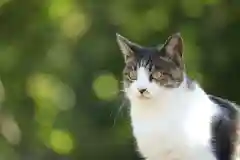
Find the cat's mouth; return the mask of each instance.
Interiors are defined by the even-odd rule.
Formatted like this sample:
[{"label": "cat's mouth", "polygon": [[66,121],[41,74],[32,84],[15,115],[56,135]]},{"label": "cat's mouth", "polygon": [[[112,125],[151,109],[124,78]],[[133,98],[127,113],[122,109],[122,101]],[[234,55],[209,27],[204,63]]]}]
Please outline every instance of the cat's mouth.
[{"label": "cat's mouth", "polygon": [[143,100],[147,100],[151,99],[151,95],[149,94],[139,94],[137,97],[138,99]]}]

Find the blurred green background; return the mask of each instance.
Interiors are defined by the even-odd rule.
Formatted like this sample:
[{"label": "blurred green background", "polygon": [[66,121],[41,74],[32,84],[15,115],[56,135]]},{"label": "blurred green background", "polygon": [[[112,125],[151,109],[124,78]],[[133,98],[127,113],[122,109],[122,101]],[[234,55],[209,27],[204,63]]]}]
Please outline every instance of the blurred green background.
[{"label": "blurred green background", "polygon": [[164,42],[167,37],[177,31],[181,31],[185,44],[185,59],[188,73],[192,78],[197,79],[208,92],[240,103],[240,73],[240,0],[170,0],[166,1],[160,0],[55,0],[0,0],[0,135],[0,160],[124,160],[130,160],[139,159],[134,149],[134,143],[131,131],[129,118],[127,112],[128,104],[121,107],[124,100],[123,95],[120,91],[121,87],[121,71],[124,65],[122,56],[115,41],[115,33],[117,32],[142,45],[153,46]]}]

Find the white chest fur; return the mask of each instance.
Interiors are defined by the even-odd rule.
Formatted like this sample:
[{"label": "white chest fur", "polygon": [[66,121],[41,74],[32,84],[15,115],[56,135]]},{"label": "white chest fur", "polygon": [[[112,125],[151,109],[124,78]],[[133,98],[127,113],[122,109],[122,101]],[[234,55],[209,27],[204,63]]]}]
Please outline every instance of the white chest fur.
[{"label": "white chest fur", "polygon": [[[133,133],[136,139],[138,148],[143,157],[149,160],[191,160],[215,160],[215,159],[211,152],[209,144],[209,140],[211,136],[210,127],[211,118],[217,112],[215,107],[200,88],[198,88],[190,93],[186,91],[177,93],[176,95],[169,97],[164,96],[154,101],[136,102],[138,101],[131,102],[131,114]],[[167,93],[162,95],[168,95]]]}]

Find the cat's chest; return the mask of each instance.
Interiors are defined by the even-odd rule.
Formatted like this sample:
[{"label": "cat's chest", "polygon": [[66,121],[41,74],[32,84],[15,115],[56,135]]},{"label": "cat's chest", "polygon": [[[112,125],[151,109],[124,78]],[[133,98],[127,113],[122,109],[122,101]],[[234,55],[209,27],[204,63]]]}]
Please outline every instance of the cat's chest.
[{"label": "cat's chest", "polygon": [[[133,130],[135,138],[136,138],[139,150],[147,157],[156,155],[158,157],[160,153],[163,157],[164,155],[167,160],[167,156],[170,160],[171,158],[169,157],[181,158],[187,156],[185,152],[184,151],[188,146],[188,138],[183,126],[184,126],[184,121],[180,122],[178,117],[158,117],[153,115],[152,117],[148,117],[148,119],[132,119]],[[168,125],[171,124],[171,126]]]},{"label": "cat's chest", "polygon": [[132,117],[132,122],[134,134],[140,138],[149,136],[149,138],[154,139],[150,137],[153,137],[158,138],[158,137],[162,139],[163,137],[167,138],[174,138],[175,136],[173,137],[171,136],[177,134],[178,132],[178,136],[182,136],[182,138],[185,134],[184,128],[185,124],[185,120],[186,121],[184,116],[177,115],[165,116],[161,117],[161,115],[158,115],[152,114],[152,116],[141,117]]},{"label": "cat's chest", "polygon": [[178,159],[181,160],[192,159],[196,159],[202,155],[207,155],[199,159],[212,160],[214,159],[211,152],[208,147],[209,135],[210,133],[209,122],[196,115],[200,113],[198,110],[185,110],[180,110],[169,111],[169,114],[161,114],[161,110],[143,111],[135,111],[131,114],[133,133],[136,139],[138,148],[141,154],[151,160],[155,160],[154,156],[159,160],[159,156],[163,159],[170,160]]}]

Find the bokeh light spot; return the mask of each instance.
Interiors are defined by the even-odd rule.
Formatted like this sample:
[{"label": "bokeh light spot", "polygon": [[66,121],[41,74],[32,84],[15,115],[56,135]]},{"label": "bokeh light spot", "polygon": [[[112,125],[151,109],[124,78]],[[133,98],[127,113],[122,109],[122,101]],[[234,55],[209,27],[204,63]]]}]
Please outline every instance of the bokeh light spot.
[{"label": "bokeh light spot", "polygon": [[1,130],[2,134],[10,144],[14,145],[19,144],[19,143],[21,139],[21,131],[17,123],[13,118],[9,116],[10,117],[4,117],[3,122],[2,120]]},{"label": "bokeh light spot", "polygon": [[71,3],[74,3],[70,0],[60,0],[62,1],[56,0],[52,0],[47,2],[50,2],[49,7],[49,16],[53,19],[59,18],[64,16],[69,13],[72,9],[73,8],[73,4]]},{"label": "bokeh light spot", "polygon": [[56,77],[50,74],[43,74],[39,73],[34,75],[29,78],[27,89],[30,96],[33,97],[36,102],[40,107],[47,108],[44,106],[57,108],[61,110],[71,109],[75,104],[75,94],[73,90],[68,86],[62,82]]},{"label": "bokeh light spot", "polygon": [[116,97],[119,88],[118,86],[118,82],[114,76],[113,74],[109,73],[105,74],[103,74],[97,77],[94,82],[93,85],[93,89],[96,95],[99,99],[107,100],[111,100],[111,99]]},{"label": "bokeh light spot", "polygon": [[51,132],[50,139],[50,144],[52,149],[59,154],[69,154],[72,150],[74,146],[73,145],[73,139],[69,132],[67,132],[59,130],[54,130]]},{"label": "bokeh light spot", "polygon": [[0,3],[0,7],[1,7],[7,3],[11,1],[12,0],[1,0]]},{"label": "bokeh light spot", "polygon": [[36,110],[35,119],[39,125],[39,131],[38,135],[45,145],[49,146],[48,142],[49,140],[48,139],[51,133],[51,129],[56,119],[56,118],[60,111],[68,110],[74,107],[75,105],[75,94],[73,90],[68,86],[61,81],[56,76],[49,74],[39,73],[37,73],[29,77],[27,85],[27,89],[28,95],[32,97],[35,102],[36,105],[35,112]]},{"label": "bokeh light spot", "polygon": [[86,32],[87,26],[87,20],[84,13],[72,12],[74,13],[71,13],[67,16],[64,18],[62,23],[61,28],[65,36],[69,38],[74,38],[81,35]]},{"label": "bokeh light spot", "polygon": [[52,0],[49,5],[48,11],[49,13],[50,18],[54,20],[57,25],[60,26],[60,31],[61,29],[62,34],[68,38],[74,39],[84,34],[88,27],[88,26],[90,19],[88,16],[86,19],[86,14],[78,7],[76,7],[76,2],[72,0],[64,0],[60,1],[56,0]]}]

